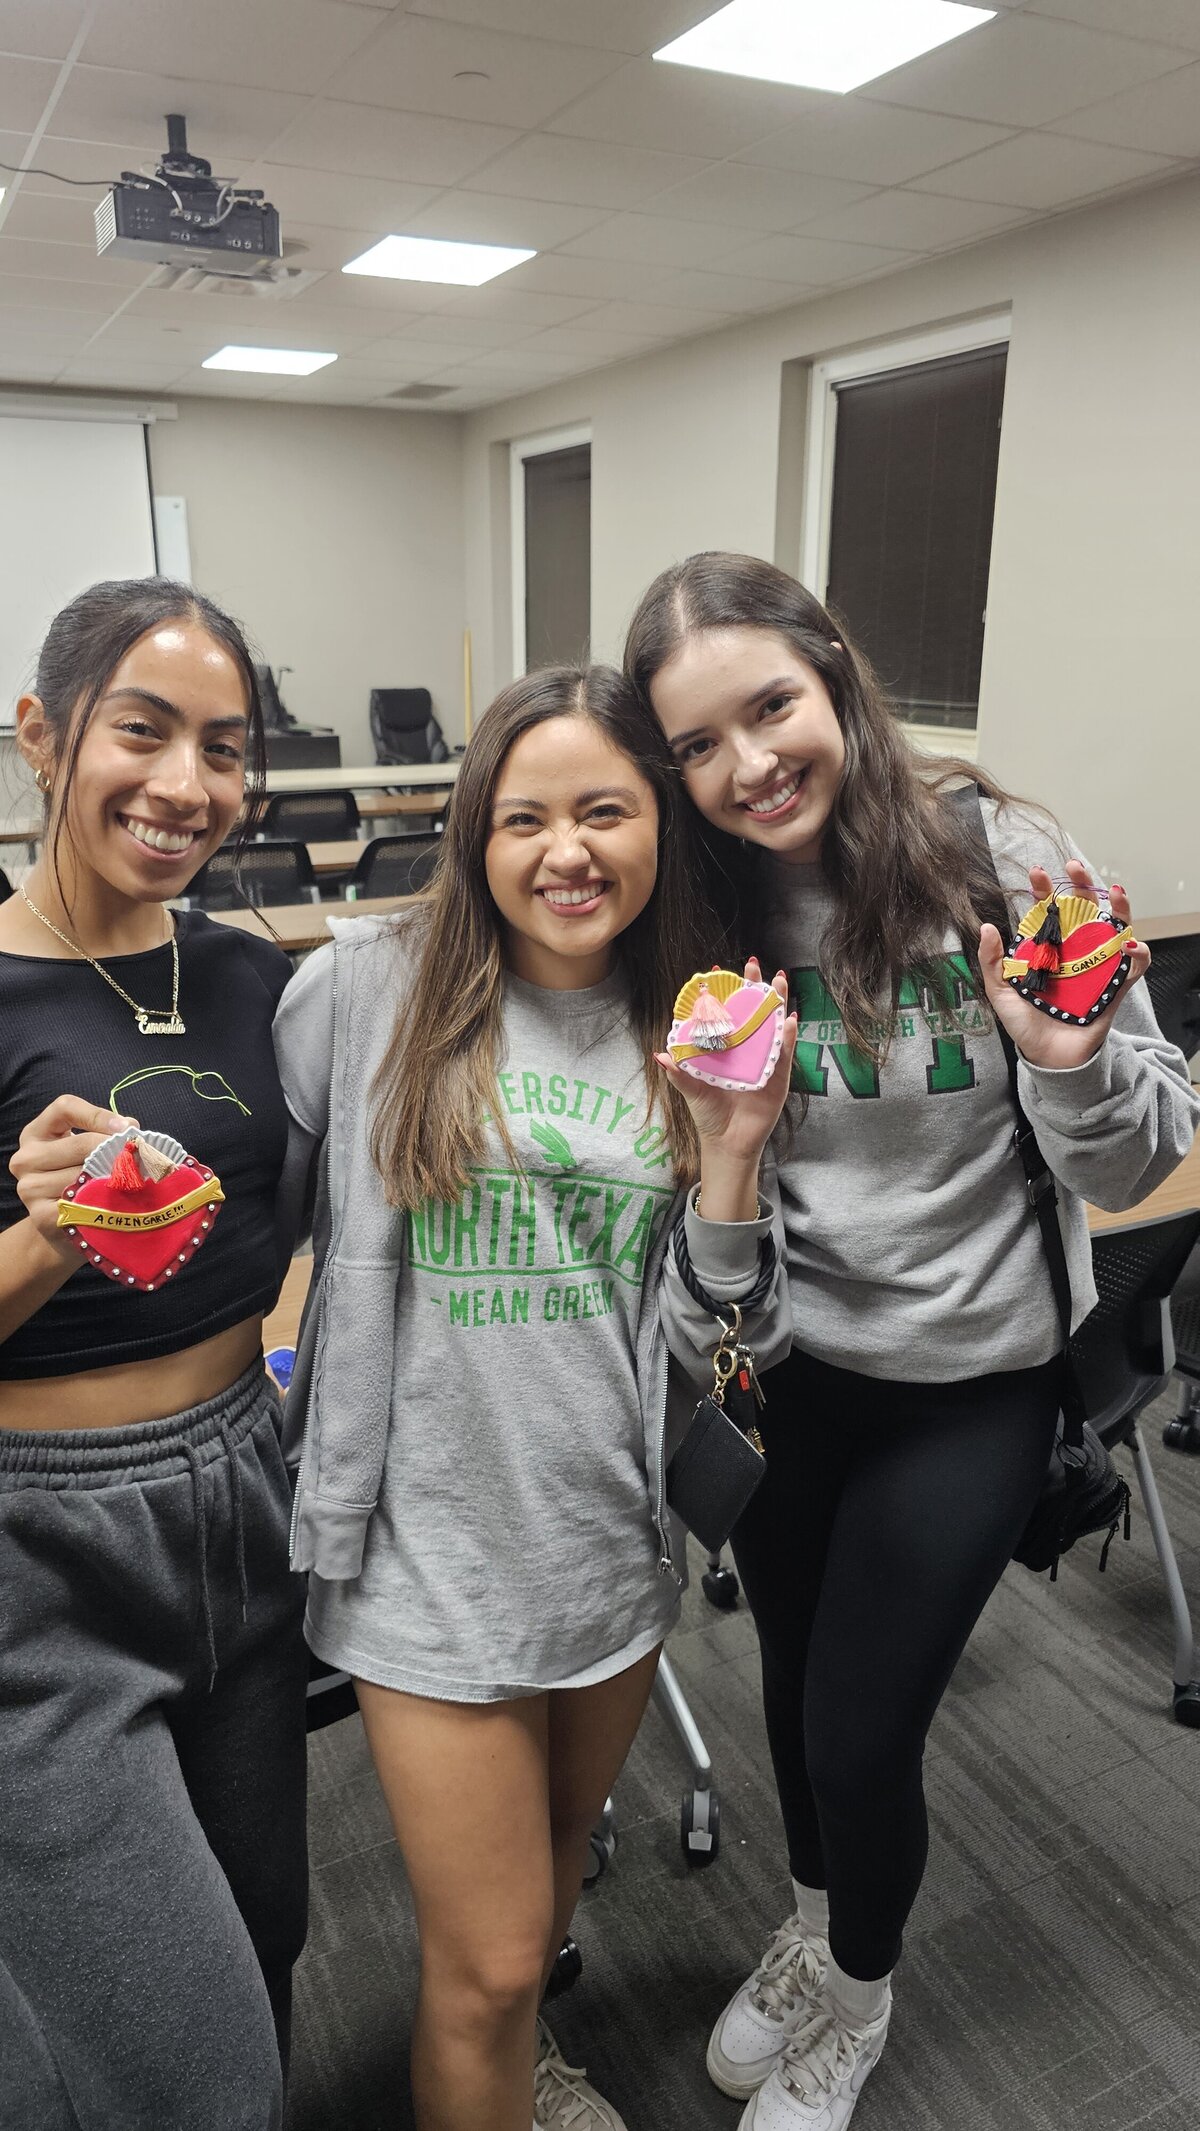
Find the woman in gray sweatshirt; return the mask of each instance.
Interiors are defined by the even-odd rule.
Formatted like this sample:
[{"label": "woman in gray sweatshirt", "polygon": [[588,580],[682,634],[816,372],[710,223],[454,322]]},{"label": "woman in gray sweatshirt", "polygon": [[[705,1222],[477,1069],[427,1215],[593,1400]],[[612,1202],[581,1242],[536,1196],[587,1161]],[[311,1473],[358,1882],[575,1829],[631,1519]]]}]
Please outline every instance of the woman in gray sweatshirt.
[{"label": "woman in gray sweatshirt", "polygon": [[[1184,1157],[1200,1114],[1181,1055],[1160,1035],[1140,977],[1150,956],[1134,943],[1125,984],[1085,1027],[1050,1017],[1004,981],[1002,926],[1062,881],[1086,897],[1092,873],[1052,819],[979,779],[985,797],[947,802],[944,786],[976,775],[964,765],[934,764],[924,776],[864,663],[819,603],[787,574],[750,556],[701,553],[660,576],[642,599],[626,644],[625,670],[666,737],[744,922],[787,967],[799,1019],[792,1111],[778,1147],[796,1344],[766,1386],[767,1479],[734,1534],[735,1554],[760,1635],[767,1726],[787,1836],[796,1906],[716,2023],[707,2054],[714,2084],[746,2102],[739,2131],[843,2131],[887,2035],[892,1970],[924,1867],[928,1837],[920,1769],[926,1733],[959,1655],[1024,1528],[1048,1467],[1062,1390],[1062,1335],[1046,1257],[1013,1140],[1014,1114],[998,1022],[1016,1047],[1021,1102],[1054,1180],[1077,1325],[1095,1303],[1084,1204],[1134,1206]],[[1129,922],[1125,892],[1112,889],[1117,926]]]},{"label": "woman in gray sweatshirt", "polygon": [[487,710],[465,755],[430,895],[399,920],[350,920],[289,985],[276,1022],[278,1059],[302,1165],[316,1168],[315,1272],[288,1409],[304,1430],[293,1532],[293,1566],[310,1571],[307,1635],[317,1655],[354,1675],[367,1734],[413,1888],[423,1956],[411,2062],[420,2131],[526,2131],[537,2125],[620,2131],[618,2113],[562,2059],[536,2008],[578,1895],[590,1834],[633,1739],[680,1596],[664,1497],[669,1394],[675,1384],[682,1422],[711,1376],[717,1325],[680,1279],[671,1234],[682,1215],[692,1267],[715,1303],[749,1297],[774,1254],[777,1277],[746,1329],[762,1365],[787,1353],[789,1326],[779,1213],[759,1197],[759,1161],[784,1099],[795,1027],[765,1088],[732,1096],[659,1062],[678,985],[712,960],[716,934],[689,867],[689,814],[665,746],[619,673],[596,669],[543,671],[513,685]]}]

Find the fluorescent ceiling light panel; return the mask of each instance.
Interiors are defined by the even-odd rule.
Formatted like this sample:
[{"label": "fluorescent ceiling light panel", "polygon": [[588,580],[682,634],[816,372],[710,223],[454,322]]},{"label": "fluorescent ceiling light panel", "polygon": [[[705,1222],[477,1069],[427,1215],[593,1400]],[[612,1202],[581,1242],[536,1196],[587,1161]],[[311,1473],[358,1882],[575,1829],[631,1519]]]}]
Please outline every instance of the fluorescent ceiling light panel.
[{"label": "fluorescent ceiling light panel", "polygon": [[875,79],[993,18],[995,10],[934,0],[730,0],[726,6],[652,55],[657,60],[735,75],[843,93]]},{"label": "fluorescent ceiling light panel", "polygon": [[308,376],[336,361],[336,354],[331,353],[233,345],[228,345],[204,360],[202,367],[209,369],[301,376]]},{"label": "fluorescent ceiling light panel", "polygon": [[537,255],[533,250],[391,234],[342,268],[347,273],[464,286],[479,286]]}]

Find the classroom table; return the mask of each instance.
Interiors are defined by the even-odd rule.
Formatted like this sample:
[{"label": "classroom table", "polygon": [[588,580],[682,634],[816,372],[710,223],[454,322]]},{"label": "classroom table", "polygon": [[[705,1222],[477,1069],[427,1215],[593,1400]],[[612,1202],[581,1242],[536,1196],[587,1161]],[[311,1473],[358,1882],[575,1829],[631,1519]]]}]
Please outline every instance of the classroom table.
[{"label": "classroom table", "polygon": [[265,790],[270,794],[322,791],[386,791],[389,787],[411,792],[421,792],[453,785],[457,778],[461,762],[461,757],[452,757],[441,763],[377,764],[310,770],[266,770]]},{"label": "classroom table", "polygon": [[355,866],[367,846],[363,839],[333,840],[309,843],[306,847],[314,872],[319,876],[350,872]]},{"label": "classroom table", "polygon": [[415,792],[360,792],[358,796],[359,815],[364,819],[385,818],[408,815],[435,815],[441,812],[452,796],[449,787]]},{"label": "classroom table", "polygon": [[328,941],[327,919],[391,913],[402,908],[413,898],[388,896],[314,903],[310,901],[291,905],[248,906],[234,910],[207,912],[214,921],[275,942],[289,953],[300,953]]}]

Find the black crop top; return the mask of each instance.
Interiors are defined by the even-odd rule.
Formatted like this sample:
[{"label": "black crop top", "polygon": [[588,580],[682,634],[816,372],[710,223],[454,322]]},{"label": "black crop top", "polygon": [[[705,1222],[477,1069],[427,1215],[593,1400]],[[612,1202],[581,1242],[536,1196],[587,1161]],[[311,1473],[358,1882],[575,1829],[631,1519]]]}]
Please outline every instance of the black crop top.
[{"label": "black crop top", "polygon": [[[0,1230],[25,1216],[8,1163],[24,1127],[60,1094],[71,1094],[137,1118],[145,1128],[171,1134],[220,1178],[226,1199],[211,1235],[171,1286],[129,1293],[84,1263],[45,1305],[0,1344],[0,1379],[54,1377],[183,1350],[272,1305],[279,1284],[273,1214],[287,1139],[287,1113],[276,1070],[271,1032],[275,1007],[292,970],[281,949],[193,911],[178,914],[179,1008],[187,1030],[183,1037],[142,1037],[131,1010],[87,963],[0,953]],[[140,1004],[166,1007],[172,994],[172,961],[169,946],[143,954],[106,959],[105,967]],[[109,1096],[118,1082],[146,1067],[185,1066],[197,1077],[171,1070]]]}]

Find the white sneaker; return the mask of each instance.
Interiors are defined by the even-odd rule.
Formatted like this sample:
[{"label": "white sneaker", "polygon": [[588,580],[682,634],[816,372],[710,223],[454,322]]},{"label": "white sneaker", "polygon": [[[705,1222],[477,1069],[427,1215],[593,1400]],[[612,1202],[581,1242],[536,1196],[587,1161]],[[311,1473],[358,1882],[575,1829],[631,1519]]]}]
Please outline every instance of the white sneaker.
[{"label": "white sneaker", "polygon": [[534,2131],[601,2131],[628,2131],[624,2119],[586,2080],[583,2069],[568,2066],[544,2021],[539,2018],[534,2084]]},{"label": "white sneaker", "polygon": [[792,2036],[779,2063],[749,2103],[740,2120],[737,2131],[842,2131],[849,2123],[862,2088],[882,2053],[890,2020],[890,2001],[878,2019],[861,2027],[850,2027],[823,1997],[810,2010],[809,2018]]},{"label": "white sneaker", "polygon": [[809,1934],[794,1912],[779,1928],[754,1972],[732,1997],[716,2023],[708,2045],[707,2068],[713,2083],[725,2094],[742,2100],[757,2091],[779,2060],[789,2039],[810,2013],[814,1997],[823,1983],[829,1948],[825,1938]]}]

